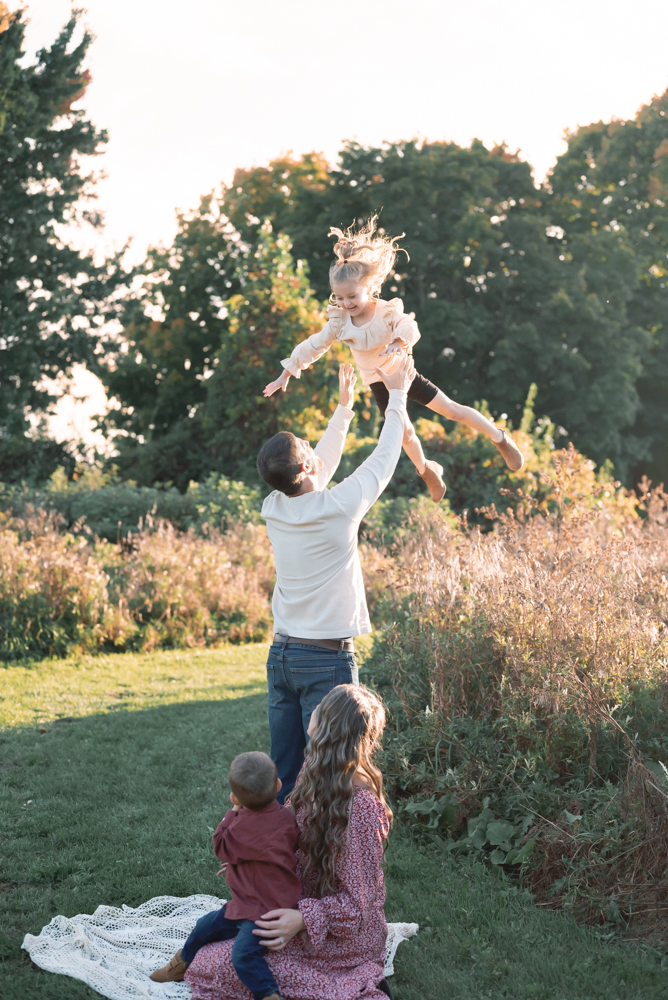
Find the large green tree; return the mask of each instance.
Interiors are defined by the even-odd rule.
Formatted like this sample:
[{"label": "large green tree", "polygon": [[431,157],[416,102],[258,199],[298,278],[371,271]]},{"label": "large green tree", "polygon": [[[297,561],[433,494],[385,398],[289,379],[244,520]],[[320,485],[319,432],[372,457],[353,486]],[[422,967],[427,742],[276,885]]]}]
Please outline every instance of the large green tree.
[{"label": "large green tree", "polygon": [[80,157],[95,155],[106,141],[106,133],[95,128],[83,112],[72,107],[83,94],[90,78],[81,66],[91,39],[86,32],[78,45],[71,44],[79,15],[75,13],[50,48],[40,50],[34,63],[26,65],[23,51],[25,11],[10,13],[0,1],[0,478],[48,475],[54,462],[63,458],[56,444],[27,438],[28,415],[44,413],[54,398],[41,380],[66,375],[76,361],[91,361],[98,341],[97,333],[107,315],[99,306],[120,276],[117,260],[98,268],[91,257],[75,252],[63,240],[58,227],[79,221],[100,225],[99,216],[79,206],[92,196],[92,179],[80,169]]},{"label": "large green tree", "polygon": [[103,424],[120,449],[117,461],[122,474],[147,486],[155,482],[174,482],[185,488],[191,479],[200,479],[215,468],[197,413],[207,396],[207,381],[213,369],[213,360],[228,328],[225,300],[239,288],[236,270],[244,250],[234,229],[216,212],[216,204],[210,196],[204,199],[196,212],[179,217],[178,232],[171,248],[151,250],[142,269],[144,281],[124,302],[122,337],[109,342],[96,367],[113,405]]},{"label": "large green tree", "polygon": [[[559,158],[549,179],[551,215],[563,230],[566,238],[575,245],[592,240],[609,245],[612,255],[622,253],[626,259],[625,283],[630,292],[625,304],[629,321],[646,334],[642,373],[636,384],[641,406],[628,437],[637,450],[636,480],[643,471],[656,480],[668,481],[668,91],[640,109],[634,119],[595,123],[569,134],[567,151]],[[609,259],[599,261],[600,271],[611,271]]]},{"label": "large green tree", "polygon": [[402,254],[383,294],[402,296],[407,309],[415,311],[423,337],[415,351],[418,367],[457,400],[470,404],[485,398],[496,415],[505,412],[517,420],[531,383],[538,385],[537,412],[547,413],[583,451],[600,462],[612,458],[620,472],[628,468],[637,446],[623,435],[634,422],[638,403],[636,388],[646,336],[627,314],[627,306],[639,289],[631,245],[606,233],[589,232],[565,236],[554,223],[548,192],[535,189],[529,165],[499,146],[489,151],[477,140],[467,149],[452,143],[417,143],[413,141],[368,148],[352,142],[343,149],[339,165],[327,173],[314,154],[297,163],[284,159],[249,172],[238,171],[220,206],[234,220],[244,240],[252,242],[262,217],[293,238],[295,254],[308,260],[315,289],[323,297],[328,293],[327,272],[331,256],[328,225],[346,225],[382,209],[381,224],[393,235],[404,232],[409,259]]},{"label": "large green tree", "polygon": [[242,290],[228,301],[228,331],[214,360],[214,371],[207,385],[208,393],[202,419],[208,438],[222,468],[243,477],[254,471],[257,453],[263,442],[279,430],[287,430],[308,438],[319,437],[336,406],[338,364],[342,360],[349,360],[345,351],[334,346],[325,357],[296,379],[292,379],[287,393],[280,392],[265,400],[262,389],[280,371],[279,360],[289,355],[295,343],[317,332],[327,319],[322,306],[313,296],[303,262],[294,265],[287,236],[273,234],[270,224],[264,223],[254,249],[242,261],[237,273]]},{"label": "large green tree", "polygon": [[100,363],[100,373],[118,406],[109,413],[106,423],[120,450],[116,461],[124,475],[144,484],[171,482],[184,490],[190,481],[214,472],[254,479],[256,454],[264,440],[280,429],[290,429],[302,436],[318,436],[333,409],[338,355],[335,351],[300,379],[291,381],[290,392],[265,399],[261,391],[278,373],[280,359],[289,354],[295,342],[319,330],[326,318],[320,303],[312,295],[305,265],[293,262],[287,237],[273,234],[270,224],[258,229],[253,247],[243,244],[227,219],[218,215],[210,196],[190,218],[182,218],[174,246],[168,251],[153,251],[149,257],[144,288],[128,303],[123,339]]},{"label": "large green tree", "polygon": [[[293,257],[308,263],[309,279],[320,302],[327,298],[332,241],[326,236],[330,225],[347,225],[382,210],[381,225],[393,235],[403,233],[408,256],[401,255],[383,294],[400,296],[417,317],[423,335],[415,351],[418,367],[455,399],[470,404],[486,399],[494,415],[505,413],[517,423],[530,385],[537,385],[536,412],[549,415],[562,435],[599,463],[613,460],[616,473],[633,482],[641,455],[661,466],[666,424],[666,167],[668,160],[663,97],[641,111],[634,123],[592,126],[575,134],[545,187],[535,187],[529,166],[502,146],[491,149],[476,141],[467,149],[452,143],[401,142],[372,148],[349,142],[333,168],[318,154],[280,158],[265,166],[235,172],[234,182],[183,221],[173,248],[149,257],[146,287],[126,313],[127,353],[105,378],[122,405],[114,421],[130,435],[133,475],[142,464],[141,477],[183,480],[188,467],[197,476],[215,467],[210,432],[191,415],[212,398],[204,376],[216,352],[229,350],[232,325],[224,303],[241,291],[241,281],[251,281],[238,266],[260,246],[265,220],[291,240]],[[228,419],[240,428],[241,410],[218,410],[221,435]],[[255,420],[255,396],[247,395],[249,426]],[[231,452],[224,460],[226,473],[234,472]],[[294,327],[293,343],[303,337],[303,328]]]}]

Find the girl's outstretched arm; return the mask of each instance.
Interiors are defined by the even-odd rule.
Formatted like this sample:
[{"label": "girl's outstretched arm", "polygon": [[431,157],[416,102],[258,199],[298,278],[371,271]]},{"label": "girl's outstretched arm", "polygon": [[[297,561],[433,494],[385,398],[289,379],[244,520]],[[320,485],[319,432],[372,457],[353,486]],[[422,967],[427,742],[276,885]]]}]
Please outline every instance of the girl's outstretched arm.
[{"label": "girl's outstretched arm", "polygon": [[[308,368],[324,354],[331,346],[335,339],[339,321],[334,322],[330,319],[319,332],[309,337],[294,348],[289,358],[283,359],[281,364],[288,377],[300,378],[302,371]],[[268,396],[280,388],[284,391],[287,385],[287,379],[283,382],[284,376],[267,386],[264,391],[264,395]]]}]

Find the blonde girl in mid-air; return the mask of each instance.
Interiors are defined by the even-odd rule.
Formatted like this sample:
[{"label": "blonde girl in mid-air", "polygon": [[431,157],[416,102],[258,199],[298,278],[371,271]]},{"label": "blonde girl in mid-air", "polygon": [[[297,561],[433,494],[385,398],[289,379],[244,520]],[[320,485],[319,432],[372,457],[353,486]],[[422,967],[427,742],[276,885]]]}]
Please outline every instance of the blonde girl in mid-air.
[{"label": "blonde girl in mid-air", "polygon": [[[296,377],[324,354],[336,339],[349,345],[365,386],[369,385],[381,412],[384,416],[390,396],[379,372],[390,372],[403,354],[410,353],[421,335],[414,318],[404,313],[402,299],[396,298],[387,301],[378,297],[382,286],[393,268],[397,254],[396,240],[377,233],[375,216],[357,232],[332,228],[329,234],[338,240],[334,248],[336,258],[328,271],[332,293],[328,310],[329,318],[322,330],[296,346],[289,358],[282,361],[283,373],[264,388],[266,398],[280,389],[286,391],[290,376]],[[412,400],[451,420],[461,422],[490,438],[512,471],[520,470],[524,462],[523,455],[508,434],[474,409],[455,402],[429,380],[417,373],[406,395]],[[421,443],[410,420],[406,417],[403,448],[427,486],[433,502],[441,501],[446,491],[442,466],[425,458]]]}]

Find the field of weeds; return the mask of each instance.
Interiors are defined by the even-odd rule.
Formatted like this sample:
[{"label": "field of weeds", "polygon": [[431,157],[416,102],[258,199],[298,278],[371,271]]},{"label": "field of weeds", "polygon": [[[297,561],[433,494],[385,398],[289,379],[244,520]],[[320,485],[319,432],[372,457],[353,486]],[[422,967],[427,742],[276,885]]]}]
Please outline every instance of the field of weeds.
[{"label": "field of weeds", "polygon": [[31,657],[62,656],[71,651],[88,652],[139,650],[220,645],[224,641],[243,642],[263,640],[270,626],[270,597],[273,586],[273,561],[265,529],[249,523],[233,525],[225,531],[214,529],[180,532],[168,521],[149,522],[138,532],[117,544],[87,535],[60,531],[56,515],[30,510],[23,519],[0,514],[0,660],[9,661]]},{"label": "field of weeds", "polygon": [[[646,483],[639,496],[627,493],[570,448],[545,460],[514,493],[504,489],[498,506],[477,510],[478,525],[421,501],[405,508],[404,520],[383,531],[363,529],[362,560],[377,635],[362,675],[386,697],[392,720],[381,762],[400,818],[431,849],[450,855],[468,855],[520,879],[543,907],[567,909],[584,921],[663,948],[668,937],[668,498]],[[214,646],[263,640],[269,633],[273,562],[264,526],[248,522],[180,531],[167,521],[150,521],[116,544],[86,533],[63,530],[56,515],[28,509],[22,517],[3,515],[0,521],[0,658],[7,664],[30,658],[78,653]]]},{"label": "field of weeds", "polygon": [[388,550],[367,552],[366,569],[376,622],[384,622],[365,672],[391,704],[394,730],[385,742],[383,768],[402,816],[438,849],[448,853],[476,855],[520,877],[543,906],[570,909],[583,919],[656,944],[668,942],[668,695],[668,496],[646,485],[639,499],[595,478],[591,469],[572,449],[554,453],[551,500],[541,503],[522,493],[507,497],[508,511],[486,510],[496,527],[490,533],[453,524],[436,510],[413,523]]}]

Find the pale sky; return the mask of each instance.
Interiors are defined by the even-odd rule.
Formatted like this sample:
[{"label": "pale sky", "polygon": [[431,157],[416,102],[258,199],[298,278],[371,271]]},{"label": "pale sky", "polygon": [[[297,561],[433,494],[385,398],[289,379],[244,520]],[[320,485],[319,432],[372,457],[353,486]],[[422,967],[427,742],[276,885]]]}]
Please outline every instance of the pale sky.
[{"label": "pale sky", "polygon": [[[354,138],[365,144],[417,137],[468,144],[474,136],[489,144],[504,140],[532,163],[540,180],[563,149],[563,130],[602,119],[633,117],[638,107],[668,87],[668,3],[633,0],[407,0],[87,0],[85,21],[96,38],[87,60],[94,81],[82,103],[94,122],[111,133],[106,153],[95,162],[109,177],[99,184],[99,204],[108,222],[101,246],[119,245],[133,235],[139,259],[148,244],[171,240],[175,231],[175,208],[195,208],[201,195],[232,178],[234,169],[263,163],[289,149],[299,154],[314,149],[334,159],[343,139]],[[31,22],[26,42],[31,49],[50,43],[69,15],[70,0],[25,0]]]},{"label": "pale sky", "polygon": [[[98,206],[106,216],[106,230],[99,237],[89,229],[75,236],[76,245],[104,251],[133,238],[132,260],[141,260],[148,245],[169,242],[175,233],[175,209],[195,208],[201,195],[231,180],[235,168],[261,164],[285,152],[323,151],[332,161],[345,138],[371,144],[414,137],[468,144],[475,136],[489,145],[503,141],[534,165],[536,179],[541,180],[564,148],[563,131],[594,121],[633,117],[639,106],[668,87],[668,4],[633,0],[414,0],[88,0],[84,21],[96,37],[86,62],[94,78],[82,104],[96,125],[108,129],[111,141],[94,165],[108,176],[98,184]],[[70,13],[70,0],[24,0],[31,21],[26,39],[29,52],[51,43]]]}]

